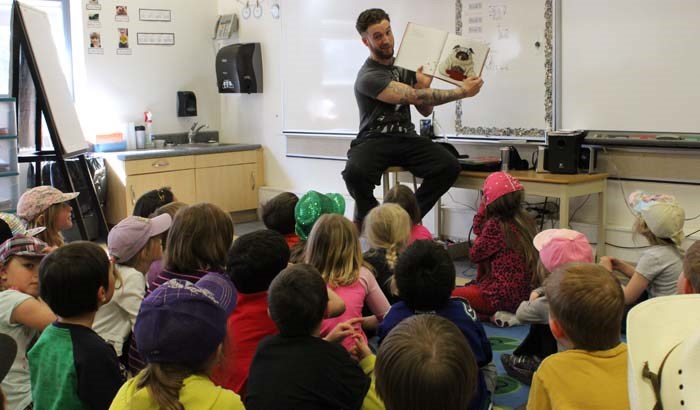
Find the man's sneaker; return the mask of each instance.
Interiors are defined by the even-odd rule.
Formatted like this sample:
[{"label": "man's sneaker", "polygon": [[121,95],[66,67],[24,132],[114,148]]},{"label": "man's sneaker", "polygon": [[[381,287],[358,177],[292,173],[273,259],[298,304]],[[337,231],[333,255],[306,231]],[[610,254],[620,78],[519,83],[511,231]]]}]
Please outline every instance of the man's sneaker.
[{"label": "man's sneaker", "polygon": [[524,384],[531,385],[533,375],[541,363],[541,360],[535,356],[518,356],[510,354],[501,354],[501,361],[508,375],[514,378]]}]

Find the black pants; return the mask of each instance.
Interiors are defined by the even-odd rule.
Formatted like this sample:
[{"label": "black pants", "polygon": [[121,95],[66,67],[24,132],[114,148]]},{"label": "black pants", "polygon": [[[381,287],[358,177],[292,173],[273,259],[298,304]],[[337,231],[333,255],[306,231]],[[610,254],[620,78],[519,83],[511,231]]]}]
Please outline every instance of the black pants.
[{"label": "black pants", "polygon": [[348,161],[342,174],[349,192],[355,201],[355,223],[361,223],[368,212],[379,204],[373,195],[374,187],[380,184],[382,174],[389,166],[401,166],[423,181],[416,192],[416,196],[422,217],[427,214],[438,200],[455,182],[461,169],[456,157],[440,145],[425,137],[414,137],[395,135],[384,136],[353,141],[347,154]]},{"label": "black pants", "polygon": [[525,355],[530,356],[536,356],[543,359],[552,354],[557,353],[558,347],[556,340],[552,334],[548,324],[531,324],[528,334],[519,346],[514,350],[513,354],[519,356]]}]

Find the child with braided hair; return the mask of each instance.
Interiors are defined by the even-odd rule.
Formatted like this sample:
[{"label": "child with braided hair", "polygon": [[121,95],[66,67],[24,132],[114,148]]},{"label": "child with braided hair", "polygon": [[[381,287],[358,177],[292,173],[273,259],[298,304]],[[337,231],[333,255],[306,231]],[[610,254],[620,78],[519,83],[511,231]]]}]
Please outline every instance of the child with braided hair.
[{"label": "child with braided hair", "polygon": [[391,284],[396,263],[400,253],[406,246],[409,241],[411,232],[411,221],[409,215],[400,205],[392,203],[386,203],[371,210],[365,220],[365,231],[371,248],[363,254],[364,261],[370,265],[383,292],[391,305],[400,299],[391,292]]}]

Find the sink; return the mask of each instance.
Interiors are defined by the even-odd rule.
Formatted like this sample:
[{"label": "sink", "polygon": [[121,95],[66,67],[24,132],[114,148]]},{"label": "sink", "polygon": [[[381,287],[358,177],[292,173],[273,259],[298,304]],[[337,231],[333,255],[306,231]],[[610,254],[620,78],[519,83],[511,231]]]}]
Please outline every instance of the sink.
[{"label": "sink", "polygon": [[187,149],[188,148],[203,148],[212,147],[225,146],[236,145],[234,144],[227,143],[213,142],[203,142],[199,143],[195,143],[179,144],[174,147],[175,148]]}]

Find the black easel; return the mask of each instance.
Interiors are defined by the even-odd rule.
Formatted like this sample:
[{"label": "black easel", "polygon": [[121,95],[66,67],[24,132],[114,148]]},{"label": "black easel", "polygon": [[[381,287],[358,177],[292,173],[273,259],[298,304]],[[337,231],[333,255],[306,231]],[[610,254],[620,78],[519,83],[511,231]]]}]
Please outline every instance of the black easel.
[{"label": "black easel", "polygon": [[[22,163],[35,163],[35,185],[42,185],[41,166],[43,161],[55,161],[71,192],[75,192],[75,186],[67,167],[62,149],[60,132],[57,128],[46,91],[41,79],[24,20],[18,2],[14,0],[12,11],[12,95],[16,100],[19,108],[24,102],[19,100],[20,80],[20,61],[26,61],[36,92],[36,104],[34,108],[36,114],[35,123],[35,152],[19,156],[18,161]],[[88,190],[90,201],[97,213],[100,234],[106,238],[109,229],[95,189],[87,163],[84,151],[77,155],[80,172],[88,183]],[[70,201],[73,211],[82,239],[88,240],[89,238],[81,208],[77,198]],[[54,150],[42,150],[42,113],[47,125]],[[19,117],[19,109],[15,113]]]}]

